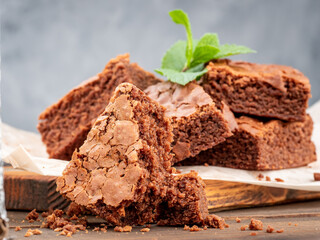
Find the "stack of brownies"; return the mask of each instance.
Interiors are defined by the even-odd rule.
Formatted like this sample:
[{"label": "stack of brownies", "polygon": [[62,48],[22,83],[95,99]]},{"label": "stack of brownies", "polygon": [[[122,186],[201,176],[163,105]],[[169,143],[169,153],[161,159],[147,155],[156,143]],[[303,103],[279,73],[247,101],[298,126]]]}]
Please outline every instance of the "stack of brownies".
[{"label": "stack of brownies", "polygon": [[203,180],[195,173],[176,175],[173,165],[178,164],[184,165],[205,164],[253,170],[281,169],[302,166],[316,160],[315,148],[311,140],[313,123],[310,116],[306,114],[307,103],[310,96],[310,85],[308,79],[301,73],[293,68],[274,65],[262,65],[226,60],[218,60],[207,64],[208,73],[198,82],[194,81],[184,86],[162,81],[129,61],[129,55],[122,55],[110,61],[102,72],[73,90],[55,104],[45,110],[41,115],[38,127],[50,157],[71,161],[57,182],[57,189],[66,197],[105,219],[112,225],[141,225],[147,223],[157,223],[161,225],[171,225],[194,224],[223,228],[224,220],[208,212]]},{"label": "stack of brownies", "polygon": [[311,140],[313,125],[312,119],[306,112],[311,90],[309,80],[298,70],[286,66],[257,64],[245,62],[236,62],[223,59],[208,63],[208,72],[201,81],[201,86],[212,98],[217,105],[224,101],[235,115],[238,128],[233,132],[233,136],[212,148],[202,152],[195,157],[185,160],[182,164],[189,165],[206,163],[210,165],[253,170],[274,170],[304,166],[316,160],[315,146]]}]

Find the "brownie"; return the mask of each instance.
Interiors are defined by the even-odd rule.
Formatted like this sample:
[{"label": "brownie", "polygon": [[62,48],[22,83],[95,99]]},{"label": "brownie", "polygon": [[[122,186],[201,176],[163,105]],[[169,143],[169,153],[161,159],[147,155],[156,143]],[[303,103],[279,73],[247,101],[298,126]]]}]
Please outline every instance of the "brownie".
[{"label": "brownie", "polygon": [[165,116],[170,117],[173,127],[174,140],[172,144],[172,151],[174,155],[173,162],[178,162],[189,157],[194,157],[202,151],[210,148],[224,141],[228,137],[232,136],[232,132],[236,127],[236,122],[233,114],[226,105],[222,103],[219,110],[209,95],[205,92],[201,86],[193,82],[183,86],[173,83],[167,82],[163,82],[151,86],[144,90],[146,94],[166,108]]},{"label": "brownie", "polygon": [[258,64],[240,61],[233,61],[225,59],[210,62],[207,66],[208,72],[203,76],[201,84],[206,92],[218,103],[222,100],[228,105],[233,112],[262,117],[275,118],[288,121],[303,121],[306,115],[306,109],[308,105],[308,100],[311,96],[311,89],[309,81],[302,73],[295,69],[287,66]]},{"label": "brownie", "polygon": [[237,118],[238,127],[233,136],[229,138],[224,142],[208,150],[202,152],[194,158],[190,158],[180,163],[183,165],[190,165],[207,163],[211,165],[251,170],[272,170],[298,167],[306,165],[316,160],[315,146],[311,140],[311,136],[313,128],[313,123],[311,118],[308,114],[303,122],[286,122],[279,120],[264,121],[244,116]]},{"label": "brownie", "polygon": [[42,140],[45,144],[50,158],[54,158],[66,160],[70,160],[74,150],[82,145],[93,123],[96,119],[103,111],[107,105],[112,93],[119,84],[125,82],[133,83],[141,89],[145,88],[160,81],[152,74],[145,71],[136,64],[129,61],[129,54],[120,55],[108,63],[103,71],[96,76],[91,78],[72,90],[56,103],[46,109],[39,117],[38,129],[42,136]]},{"label": "brownie", "polygon": [[[72,159],[63,172],[63,176],[57,179],[57,190],[72,201],[86,208],[107,221],[108,223],[116,226],[135,225],[142,225],[148,223],[162,222],[168,219],[167,223],[172,225],[189,223],[202,224],[209,224],[214,227],[223,226],[223,220],[214,218],[208,215],[207,203],[203,181],[194,173],[179,176],[173,175],[171,145],[173,138],[171,121],[164,115],[165,109],[132,84],[124,83],[119,85],[105,110],[97,119],[82,146],[74,152]],[[170,206],[175,215],[170,215],[163,209],[163,205]],[[180,219],[181,214],[186,217]]]}]

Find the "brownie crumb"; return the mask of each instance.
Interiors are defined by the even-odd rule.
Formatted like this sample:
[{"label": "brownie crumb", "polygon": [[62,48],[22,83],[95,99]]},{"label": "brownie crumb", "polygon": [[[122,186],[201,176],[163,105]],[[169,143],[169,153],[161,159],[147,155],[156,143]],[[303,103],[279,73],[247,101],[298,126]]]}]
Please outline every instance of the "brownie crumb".
[{"label": "brownie crumb", "polygon": [[290,222],[287,224],[290,226],[293,224]]},{"label": "brownie crumb", "polygon": [[74,223],[69,219],[63,217],[64,212],[61,210],[56,209],[52,213],[45,218],[45,220],[42,224],[41,228],[47,228],[51,229],[55,232],[61,232],[57,235],[61,235],[65,236],[70,237],[74,234],[79,230],[84,231],[86,230],[87,222],[85,217],[77,220],[76,224]]},{"label": "brownie crumb", "polygon": [[285,231],[282,229],[275,231],[278,233],[283,233]]},{"label": "brownie crumb", "polygon": [[32,229],[30,229],[25,233],[24,237],[29,237],[33,235],[34,234],[30,231],[28,231]]},{"label": "brownie crumb", "polygon": [[131,232],[132,228],[132,226],[128,226],[128,225],[123,227],[119,226],[116,226],[114,229],[114,231],[119,232]]},{"label": "brownie crumb", "polygon": [[254,219],[252,218],[250,223],[249,225],[249,229],[252,230],[262,230],[263,228],[263,223],[259,220]]},{"label": "brownie crumb", "polygon": [[241,219],[237,217],[236,218],[236,222],[239,223],[241,222]]},{"label": "brownie crumb", "polygon": [[315,172],[314,175],[314,180],[316,181],[320,181],[320,172],[318,173]]},{"label": "brownie crumb", "polygon": [[16,226],[15,229],[15,231],[21,231],[22,229],[20,226]]},{"label": "brownie crumb", "polygon": [[268,224],[266,232],[268,233],[272,233],[274,230],[274,228],[269,225]]},{"label": "brownie crumb", "polygon": [[69,219],[72,220],[78,220],[78,218],[75,214]]},{"label": "brownie crumb", "polygon": [[184,228],[184,230],[188,231],[190,228],[189,226],[185,225]]},{"label": "brownie crumb", "polygon": [[226,224],[223,218],[220,217],[216,215],[212,214],[208,216],[207,216],[205,221],[205,225],[209,226],[207,227],[218,228],[222,230],[226,227],[228,227],[230,226]]},{"label": "brownie crumb", "polygon": [[151,228],[151,224],[147,224],[146,227],[147,228]]},{"label": "brownie crumb", "polygon": [[29,237],[33,235],[41,235],[42,233],[43,232],[38,229],[33,229],[35,230],[29,229],[28,230],[24,236],[27,237]]},{"label": "brownie crumb", "polygon": [[41,216],[44,218],[46,218],[49,214],[49,212],[42,212]]},{"label": "brownie crumb", "polygon": [[274,179],[278,182],[284,182],[284,180],[280,178],[276,178]]},{"label": "brownie crumb", "polygon": [[240,227],[240,228],[241,231],[245,231],[246,229],[247,227],[248,229],[248,225],[244,225]]},{"label": "brownie crumb", "polygon": [[210,165],[208,163],[204,163],[204,166],[207,167]]},{"label": "brownie crumb", "polygon": [[197,225],[193,225],[189,230],[191,232],[197,232],[203,230],[203,229],[198,227]]},{"label": "brownie crumb", "polygon": [[255,232],[251,232],[250,235],[252,236],[256,236],[258,234]]},{"label": "brownie crumb", "polygon": [[33,209],[32,211],[27,214],[26,219],[26,221],[27,219],[30,223],[36,221],[34,220],[38,220],[39,215],[40,214],[36,212],[36,209]]},{"label": "brownie crumb", "polygon": [[100,231],[100,228],[99,227],[95,227],[92,231]]},{"label": "brownie crumb", "polygon": [[266,178],[266,181],[271,181],[271,178],[268,176],[264,177]]},{"label": "brownie crumb", "polygon": [[260,182],[264,177],[265,176],[261,173],[259,173],[259,175],[257,177]]},{"label": "brownie crumb", "polygon": [[205,226],[204,225],[203,230],[207,230],[208,228],[209,227]]},{"label": "brownie crumb", "polygon": [[143,228],[139,231],[142,232],[149,232],[150,230],[150,228]]},{"label": "brownie crumb", "polygon": [[294,224],[294,226],[298,226],[298,224]]}]

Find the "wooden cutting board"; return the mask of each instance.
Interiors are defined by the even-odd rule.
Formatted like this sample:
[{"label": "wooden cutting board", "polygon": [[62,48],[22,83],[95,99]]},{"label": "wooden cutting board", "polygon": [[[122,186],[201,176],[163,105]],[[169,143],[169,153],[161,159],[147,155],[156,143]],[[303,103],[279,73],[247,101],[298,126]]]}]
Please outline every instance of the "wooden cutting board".
[{"label": "wooden cutting board", "polygon": [[[312,199],[320,199],[320,192],[315,192],[285,189],[247,184],[213,180],[206,181],[206,191],[210,210],[215,211],[230,209],[249,207],[280,204],[284,203],[311,200]],[[10,167],[4,167],[4,184],[6,208],[10,210],[29,210],[36,209],[39,211],[46,211],[50,208],[55,209],[57,208],[64,209],[69,205],[69,201],[63,198],[56,190],[55,177],[49,176],[44,176],[29,172],[17,170]]]}]

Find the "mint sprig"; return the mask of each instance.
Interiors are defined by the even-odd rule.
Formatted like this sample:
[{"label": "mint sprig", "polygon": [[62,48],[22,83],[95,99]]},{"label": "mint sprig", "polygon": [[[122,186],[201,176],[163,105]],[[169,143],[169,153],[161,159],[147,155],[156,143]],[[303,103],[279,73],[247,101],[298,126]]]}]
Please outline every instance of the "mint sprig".
[{"label": "mint sprig", "polygon": [[228,44],[220,45],[218,35],[214,33],[206,33],[198,40],[193,39],[192,34],[191,27],[188,16],[183,10],[174,10],[168,13],[174,22],[182,25],[185,27],[187,35],[187,41],[178,41],[171,47],[166,52],[162,60],[161,68],[154,71],[168,78],[169,81],[184,85],[194,80],[197,80],[208,71],[204,68],[204,64],[213,59],[217,59],[239,54],[254,53],[256,52],[248,47],[232,44]]}]

